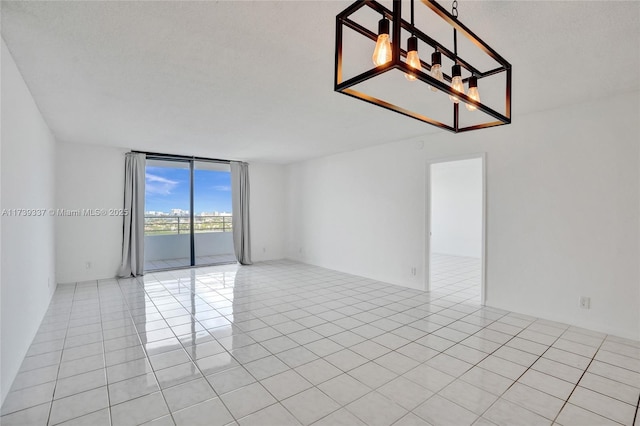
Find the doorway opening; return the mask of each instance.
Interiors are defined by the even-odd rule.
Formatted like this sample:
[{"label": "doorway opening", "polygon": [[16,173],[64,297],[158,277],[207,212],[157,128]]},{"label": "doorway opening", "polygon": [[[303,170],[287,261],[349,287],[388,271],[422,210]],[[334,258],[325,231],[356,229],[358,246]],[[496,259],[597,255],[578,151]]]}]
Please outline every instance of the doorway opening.
[{"label": "doorway opening", "polygon": [[427,252],[427,262],[428,268],[426,290],[448,295],[454,295],[464,300],[484,304],[485,298],[485,195],[485,154],[473,155],[432,161],[428,165]]},{"label": "doorway opening", "polygon": [[150,271],[195,266],[231,263],[235,262],[232,232],[231,183],[229,163],[174,158],[168,159],[147,156],[145,184],[145,227],[144,248],[145,271]]}]

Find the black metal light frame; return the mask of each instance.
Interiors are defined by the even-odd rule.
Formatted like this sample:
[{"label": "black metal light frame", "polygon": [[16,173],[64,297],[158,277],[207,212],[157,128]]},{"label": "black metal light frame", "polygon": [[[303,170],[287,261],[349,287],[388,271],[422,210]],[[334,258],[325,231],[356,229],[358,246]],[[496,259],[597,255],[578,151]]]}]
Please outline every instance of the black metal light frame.
[{"label": "black metal light frame", "polygon": [[[393,0],[393,10],[390,10],[374,0],[358,0],[336,16],[336,37],[334,90],[449,131],[456,133],[509,124],[511,120],[511,86],[512,66],[504,58],[434,0],[419,0],[450,25],[454,30],[454,38],[459,31],[501,66],[485,71],[481,71],[447,48],[402,18],[401,7],[401,0]],[[453,103],[453,125],[449,125],[416,112],[398,106],[351,88],[356,85],[393,69],[414,75],[421,81],[449,95],[455,96],[497,120],[465,127],[459,127],[459,103]],[[505,104],[505,114],[501,114],[483,103],[471,99],[464,93],[454,91],[446,82],[451,82],[451,76],[443,72],[445,83],[422,71],[411,68],[400,59],[407,56],[407,52],[401,48],[401,29],[410,33],[468,71],[479,80],[501,73],[506,73]],[[343,27],[347,27],[376,42],[378,35],[351,19],[350,16],[363,7],[368,7],[390,20],[392,26],[391,33],[392,59],[388,62],[343,81],[342,60]],[[431,65],[421,60],[422,67],[430,71]],[[462,82],[467,82],[470,78],[464,78]]]}]

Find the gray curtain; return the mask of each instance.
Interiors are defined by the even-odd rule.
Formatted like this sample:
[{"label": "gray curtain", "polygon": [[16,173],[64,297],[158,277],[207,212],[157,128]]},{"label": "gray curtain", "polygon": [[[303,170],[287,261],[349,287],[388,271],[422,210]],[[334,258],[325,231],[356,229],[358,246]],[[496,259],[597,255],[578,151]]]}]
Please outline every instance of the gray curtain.
[{"label": "gray curtain", "polygon": [[119,277],[127,277],[143,275],[144,269],[144,208],[145,186],[145,169],[146,155],[138,153],[127,153],[125,160],[124,209],[128,211],[128,215],[124,216],[122,256],[122,262],[118,274]]},{"label": "gray curtain", "polygon": [[249,212],[249,206],[250,194],[248,164],[244,162],[230,161],[231,176],[232,198],[232,206],[233,214],[232,218],[233,238],[235,254],[237,261],[244,265],[248,265],[252,264],[251,260],[250,237]]}]

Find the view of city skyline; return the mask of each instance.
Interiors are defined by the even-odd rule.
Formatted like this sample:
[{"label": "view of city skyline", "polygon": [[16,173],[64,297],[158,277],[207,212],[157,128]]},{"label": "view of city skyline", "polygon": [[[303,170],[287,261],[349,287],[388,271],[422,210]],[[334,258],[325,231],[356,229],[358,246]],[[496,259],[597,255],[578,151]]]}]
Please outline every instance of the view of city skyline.
[{"label": "view of city skyline", "polygon": [[[149,213],[156,215],[163,213],[170,215],[179,215],[188,214],[190,210],[190,195],[189,169],[184,168],[147,166],[145,180],[145,214]],[[230,172],[224,171],[203,170],[194,169],[194,215],[219,213],[231,213],[231,185]]]}]

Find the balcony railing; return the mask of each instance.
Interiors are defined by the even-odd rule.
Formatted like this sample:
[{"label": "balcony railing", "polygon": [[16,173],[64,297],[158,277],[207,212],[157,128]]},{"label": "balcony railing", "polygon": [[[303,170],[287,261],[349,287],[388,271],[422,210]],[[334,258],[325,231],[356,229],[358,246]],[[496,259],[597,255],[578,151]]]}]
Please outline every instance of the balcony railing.
[{"label": "balcony railing", "polygon": [[[191,225],[189,217],[182,216],[145,216],[145,223],[144,227],[145,235],[164,235],[187,234],[191,232]],[[208,215],[206,216],[194,216],[194,233],[217,232],[232,232],[232,216],[220,216]]]}]

